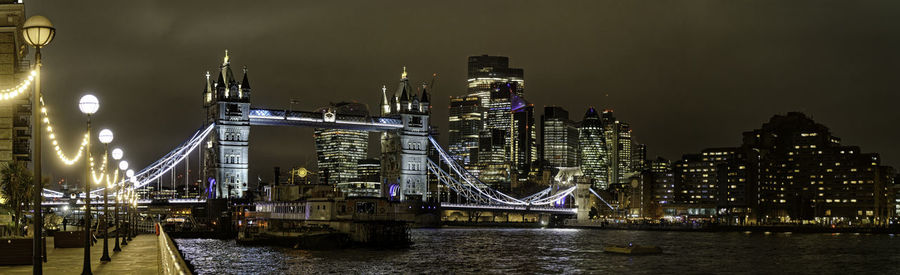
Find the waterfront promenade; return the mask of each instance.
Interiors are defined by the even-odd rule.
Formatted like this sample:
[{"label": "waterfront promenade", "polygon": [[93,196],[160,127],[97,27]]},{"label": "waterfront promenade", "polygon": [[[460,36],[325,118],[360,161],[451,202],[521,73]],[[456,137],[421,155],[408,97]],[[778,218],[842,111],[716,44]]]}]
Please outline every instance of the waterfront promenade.
[{"label": "waterfront promenade", "polygon": [[[102,255],[102,238],[91,248],[91,259],[93,274],[158,274],[159,264],[159,250],[157,236],[153,234],[143,234],[138,236],[122,248],[122,252],[112,252],[113,239],[110,239],[110,256],[113,261],[106,263],[101,263],[99,259]],[[83,267],[84,252],[83,248],[53,248],[53,237],[48,237],[47,242],[47,253],[48,261],[43,264],[43,274],[80,274]],[[20,265],[18,266],[0,266],[0,274],[32,274],[32,265]]]}]

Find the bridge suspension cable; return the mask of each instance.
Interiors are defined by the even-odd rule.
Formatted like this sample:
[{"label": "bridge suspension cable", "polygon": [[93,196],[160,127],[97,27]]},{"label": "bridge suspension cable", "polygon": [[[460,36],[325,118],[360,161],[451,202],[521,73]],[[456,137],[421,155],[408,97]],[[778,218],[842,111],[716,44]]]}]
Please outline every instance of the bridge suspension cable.
[{"label": "bridge suspension cable", "polygon": [[[181,144],[160,159],[136,173],[133,178],[135,181],[134,189],[141,188],[148,185],[159,178],[166,173],[175,168],[176,165],[182,161],[197,148],[214,129],[215,124],[210,124],[200,129],[192,135],[190,139]],[[92,194],[103,191],[105,187],[91,191]],[[122,179],[123,182],[131,179]]]},{"label": "bridge suspension cable", "polygon": [[[152,164],[146,167],[139,172],[135,174],[133,178],[136,181],[134,189],[141,188],[149,184],[174,168],[177,164],[183,160],[200,145],[214,128],[214,123],[200,129],[189,139]],[[92,197],[101,197],[98,193],[103,191],[105,188],[110,187],[116,184],[122,184],[129,179],[118,179],[118,170],[116,170],[111,181],[108,175],[101,171],[99,178],[96,173],[92,168],[92,177],[96,184],[102,183],[106,179],[106,186],[101,187],[90,192]],[[51,198],[58,198],[63,196],[62,192],[47,189],[43,189],[43,196]],[[107,159],[105,155],[103,161],[105,168]],[[84,193],[80,193],[78,197],[84,197]],[[91,167],[95,166],[91,161]]]},{"label": "bridge suspension cable", "polygon": [[449,168],[450,172],[443,170],[441,166],[429,159],[428,162],[428,168],[440,181],[459,194],[469,199],[478,203],[508,205],[552,205],[554,202],[559,203],[564,198],[572,194],[575,190],[575,186],[552,193],[552,188],[548,188],[523,198],[519,199],[510,196],[502,192],[493,189],[473,175],[452,158],[438,143],[433,137],[429,136],[429,141],[439,154],[439,162]]},{"label": "bridge suspension cable", "polygon": [[598,198],[612,210],[618,210],[612,206],[603,198],[591,188],[592,189],[589,189],[592,194]]}]

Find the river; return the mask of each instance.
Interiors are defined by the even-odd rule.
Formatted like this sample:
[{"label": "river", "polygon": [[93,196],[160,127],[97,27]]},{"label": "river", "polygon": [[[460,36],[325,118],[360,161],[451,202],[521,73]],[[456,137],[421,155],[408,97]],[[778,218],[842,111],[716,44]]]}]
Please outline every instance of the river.
[{"label": "river", "polygon": [[[408,249],[388,250],[362,248],[326,251],[308,251],[277,247],[241,246],[232,240],[196,239],[176,239],[177,245],[198,274],[315,274],[330,273],[347,274],[382,273],[487,274],[561,274],[736,274],[900,274],[900,236],[856,234],[822,234],[669,232],[574,229],[542,229],[447,228],[441,229],[415,229],[410,232],[414,245]],[[632,256],[606,254],[602,252],[604,244],[625,244],[629,243],[661,246],[665,252],[660,255]]]}]

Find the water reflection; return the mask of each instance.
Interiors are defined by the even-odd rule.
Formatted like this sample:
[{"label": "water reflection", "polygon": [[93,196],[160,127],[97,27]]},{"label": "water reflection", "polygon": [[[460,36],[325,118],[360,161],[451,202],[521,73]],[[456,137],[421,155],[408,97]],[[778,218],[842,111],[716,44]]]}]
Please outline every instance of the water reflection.
[{"label": "water reflection", "polygon": [[[887,235],[865,235],[793,234],[669,232],[556,229],[418,229],[412,231],[413,247],[398,250],[356,249],[325,251],[307,251],[276,247],[242,246],[230,240],[182,239],[177,241],[187,260],[192,263],[199,274],[233,274],[388,273],[621,273],[813,273],[819,274],[845,272],[900,274],[900,239]],[[631,256],[604,254],[601,247],[606,244],[624,244],[629,242],[661,246],[664,250],[663,255]]]}]

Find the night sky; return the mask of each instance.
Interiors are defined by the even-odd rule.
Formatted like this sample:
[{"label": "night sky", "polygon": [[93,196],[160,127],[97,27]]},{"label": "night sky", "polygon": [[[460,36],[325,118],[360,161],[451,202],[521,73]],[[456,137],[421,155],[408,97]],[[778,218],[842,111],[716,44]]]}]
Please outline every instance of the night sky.
[{"label": "night sky", "polygon": [[[510,56],[511,66],[525,69],[527,99],[539,109],[550,104],[564,106],[578,121],[589,106],[614,110],[618,119],[631,123],[635,140],[649,145],[649,158],[657,155],[673,159],[708,147],[739,146],[742,132],[757,128],[774,114],[801,110],[828,127],[848,145],[860,145],[864,151],[881,153],[887,165],[900,165],[900,148],[894,144],[900,134],[897,108],[900,67],[900,3],[893,1],[568,1],[448,1],[424,3],[420,1],[207,1],[26,1],[26,13],[48,16],[57,28],[57,37],[44,53],[43,90],[65,150],[72,151],[85,124],[75,102],[88,91],[102,100],[94,126],[112,128],[116,134],[114,143],[124,148],[132,166],[146,166],[188,138],[204,121],[201,94],[206,70],[216,73],[225,49],[231,52],[232,65],[239,78],[241,66],[248,66],[254,107],[287,108],[292,97],[302,101],[294,108],[310,110],[338,101],[359,101],[376,111],[383,83],[394,90],[403,65],[408,67],[411,80],[418,83],[438,73],[432,119],[446,142],[448,96],[465,94],[466,56],[484,54]],[[251,184],[255,184],[257,174],[270,179],[272,166],[316,165],[312,129],[254,127],[251,132]],[[45,150],[45,167],[55,176],[82,177],[77,168],[63,168],[50,149]]]}]

